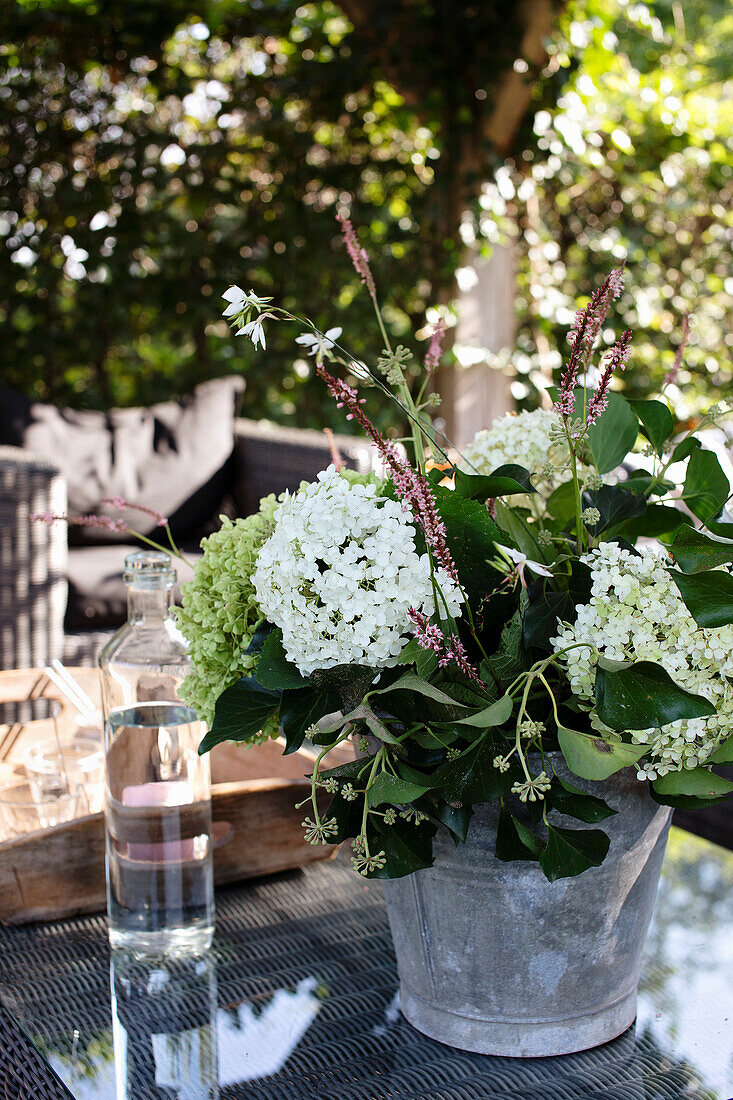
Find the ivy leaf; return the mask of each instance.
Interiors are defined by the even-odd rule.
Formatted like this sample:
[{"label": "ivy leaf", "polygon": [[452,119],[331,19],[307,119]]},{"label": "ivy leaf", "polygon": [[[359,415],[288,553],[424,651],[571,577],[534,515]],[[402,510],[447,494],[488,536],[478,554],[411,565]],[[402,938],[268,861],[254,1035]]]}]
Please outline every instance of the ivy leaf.
[{"label": "ivy leaf", "polygon": [[728,563],[733,561],[733,540],[716,535],[710,535],[686,524],[678,528],[671,545],[671,549],[677,564],[684,573],[695,573]]},{"label": "ivy leaf", "polygon": [[638,400],[628,402],[642,425],[642,432],[652,445],[657,455],[662,456],[667,440],[674,434],[675,425],[673,416],[667,405],[658,400]]},{"label": "ivy leaf", "polygon": [[556,811],[588,823],[597,823],[619,812],[613,809],[602,799],[585,792],[566,781],[556,776],[553,780],[551,789],[546,797]]},{"label": "ivy leaf", "polygon": [[671,455],[672,462],[678,462],[682,461],[691,455],[693,451],[700,450],[702,445],[699,439],[693,435],[688,435],[679,442],[675,447]]},{"label": "ivy leaf", "polygon": [[511,696],[505,695],[486,708],[477,713],[456,721],[453,725],[467,725],[475,727],[486,728],[501,726],[510,718],[513,710],[513,700]]},{"label": "ivy leaf", "polygon": [[405,646],[397,659],[397,665],[415,665],[418,675],[423,679],[428,679],[436,670],[438,666],[438,655],[432,650],[426,649],[419,645],[416,639],[412,638]]},{"label": "ivy leaf", "polygon": [[469,474],[459,469],[455,471],[455,491],[465,498],[483,501],[492,498],[516,494],[529,494],[537,492],[530,480],[530,473],[523,467],[513,464],[500,466],[489,475],[481,475]]},{"label": "ivy leaf", "polygon": [[444,487],[434,486],[431,490],[435,498],[438,510],[446,526],[446,541],[469,601],[476,605],[485,594],[493,589],[499,577],[498,572],[485,564],[496,555],[495,542],[506,544],[507,537],[492,520],[484,504],[479,501],[469,500]]},{"label": "ivy leaf", "polygon": [[631,745],[618,741],[608,741],[603,738],[558,725],[558,740],[563,756],[571,771],[579,777],[591,780],[603,780],[625,767],[635,764],[649,749],[648,745]]},{"label": "ivy leaf", "polygon": [[733,782],[715,774],[706,767],[699,767],[694,769],[671,772],[653,781],[652,786],[652,793],[656,801],[662,804],[683,808],[694,808],[721,802],[733,794]]},{"label": "ivy leaf", "polygon": [[281,629],[277,628],[271,631],[265,639],[261,649],[255,672],[256,681],[266,688],[278,691],[303,687],[307,682],[295,665],[287,659],[283,645]]},{"label": "ivy leaf", "polygon": [[373,807],[386,803],[400,805],[413,802],[427,792],[430,786],[421,786],[403,779],[393,776],[386,772],[382,772],[377,777],[368,791],[367,798],[368,804]]},{"label": "ivy leaf", "polygon": [[286,745],[283,754],[288,755],[300,748],[303,743],[307,729],[325,715],[330,715],[339,709],[340,697],[333,693],[325,692],[321,689],[313,687],[283,690],[280,704],[280,721],[286,740]]},{"label": "ivy leaf", "polygon": [[404,690],[422,695],[444,705],[465,707],[465,705],[413,673],[408,672],[401,676],[397,681],[385,688],[372,691],[371,695],[383,695],[398,690]]},{"label": "ivy leaf", "polygon": [[522,588],[523,603],[503,628],[498,648],[491,657],[491,666],[500,681],[510,681],[524,669],[523,652],[523,616],[526,605],[526,593]]},{"label": "ivy leaf", "polygon": [[575,517],[575,487],[572,479],[560,484],[552,493],[548,499],[546,507],[548,513],[562,525],[569,523]]},{"label": "ivy leaf", "polygon": [[679,528],[684,529],[691,521],[690,517],[676,508],[657,503],[649,503],[643,515],[626,520],[616,530],[629,539],[643,537],[648,538],[666,534]]},{"label": "ivy leaf", "polygon": [[505,806],[501,807],[497,828],[495,850],[496,857],[501,861],[510,862],[517,860],[527,860],[538,861],[545,847],[543,840],[534,833],[515,817]]},{"label": "ivy leaf", "polygon": [[681,720],[704,717],[715,713],[715,706],[703,697],[687,691],[675,683],[663,667],[650,661],[617,662],[601,657],[596,671],[595,690],[596,709],[600,718],[608,727],[617,731],[643,730]]},{"label": "ivy leaf", "polygon": [[494,801],[503,795],[508,794],[514,782],[513,768],[502,774],[493,764],[494,757],[502,752],[502,746],[490,735],[486,735],[476,746],[456,760],[445,763],[434,771],[431,778],[434,785],[439,788],[448,802],[461,802],[465,805]]},{"label": "ivy leaf", "polygon": [[711,755],[707,759],[705,763],[717,765],[733,764],[733,734],[719,745]]},{"label": "ivy leaf", "polygon": [[571,623],[575,621],[577,615],[576,606],[589,602],[591,593],[591,572],[586,563],[575,560],[571,564],[571,577],[568,589],[559,592],[549,589],[544,581],[535,582],[529,586],[528,593],[530,601],[524,616],[523,637],[525,646],[550,649],[550,638],[556,634],[558,619]]},{"label": "ivy leaf", "polygon": [[610,840],[607,834],[600,830],[587,830],[564,828],[548,824],[548,836],[547,845],[539,860],[541,868],[549,881],[553,882],[560,878],[575,877],[592,867],[601,865],[609,849]]},{"label": "ivy leaf", "polygon": [[225,741],[245,741],[258,734],[267,720],[277,708],[280,702],[280,693],[261,687],[253,677],[243,677],[221,694],[216,702],[214,721],[211,728],[203,738],[198,749],[199,755],[209,751],[216,745]]},{"label": "ivy leaf", "polygon": [[472,807],[462,806],[454,806],[441,800],[434,805],[425,808],[434,818],[442,823],[451,833],[456,844],[466,842],[470,822],[473,812]]},{"label": "ivy leaf", "polygon": [[733,576],[726,571],[716,570],[690,575],[670,570],[671,575],[691,615],[699,626],[707,628],[716,628],[733,623]]},{"label": "ivy leaf", "polygon": [[432,841],[437,829],[436,825],[429,821],[423,821],[417,825],[412,822],[406,822],[398,818],[394,825],[386,826],[381,820],[370,814],[367,834],[371,852],[383,850],[386,858],[385,866],[371,872],[365,877],[372,879],[400,878],[433,865]]},{"label": "ivy leaf", "polygon": [[[639,424],[629,404],[624,397],[615,392],[610,392],[608,406],[594,425],[590,427],[586,436],[587,446],[591,453],[598,472],[602,474],[610,471],[618,467],[634,445],[639,433]],[[577,415],[582,415],[583,390],[579,390],[576,396]]]},{"label": "ivy leaf", "polygon": [[714,452],[700,448],[693,451],[690,456],[682,495],[682,499],[687,506],[696,516],[704,521],[712,519],[719,513],[731,493],[731,486]]},{"label": "ivy leaf", "polygon": [[647,503],[643,494],[620,486],[603,485],[599,490],[587,491],[583,492],[582,497],[583,508],[594,507],[600,512],[600,520],[595,524],[587,524],[588,529],[595,535],[623,521],[643,515],[647,508]]}]

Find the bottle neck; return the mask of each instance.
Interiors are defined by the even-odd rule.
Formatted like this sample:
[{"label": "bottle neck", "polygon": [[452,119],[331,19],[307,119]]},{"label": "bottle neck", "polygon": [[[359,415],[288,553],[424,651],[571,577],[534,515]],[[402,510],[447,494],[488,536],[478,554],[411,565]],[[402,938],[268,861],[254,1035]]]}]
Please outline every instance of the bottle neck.
[{"label": "bottle neck", "polygon": [[168,618],[170,614],[171,596],[172,590],[168,585],[152,588],[139,588],[135,586],[128,585],[128,621],[133,624],[161,622]]}]

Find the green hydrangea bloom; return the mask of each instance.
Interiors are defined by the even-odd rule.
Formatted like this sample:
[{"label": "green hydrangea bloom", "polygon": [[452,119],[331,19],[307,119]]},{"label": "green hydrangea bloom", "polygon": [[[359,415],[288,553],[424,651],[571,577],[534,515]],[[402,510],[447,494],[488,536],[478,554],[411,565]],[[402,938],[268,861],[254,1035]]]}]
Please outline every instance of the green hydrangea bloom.
[{"label": "green hydrangea bloom", "polygon": [[[178,623],[190,646],[192,670],[181,685],[181,698],[196,710],[201,720],[211,725],[217,698],[223,691],[253,669],[257,656],[246,652],[263,617],[255,600],[255,592],[250,580],[260,548],[272,532],[274,512],[279,502],[274,494],[262,499],[258,513],[232,521],[223,517],[221,529],[202,541],[203,558],[196,565],[193,579],[182,587],[182,607],[175,609]],[[277,723],[272,723],[273,728],[262,732],[277,736]]]}]

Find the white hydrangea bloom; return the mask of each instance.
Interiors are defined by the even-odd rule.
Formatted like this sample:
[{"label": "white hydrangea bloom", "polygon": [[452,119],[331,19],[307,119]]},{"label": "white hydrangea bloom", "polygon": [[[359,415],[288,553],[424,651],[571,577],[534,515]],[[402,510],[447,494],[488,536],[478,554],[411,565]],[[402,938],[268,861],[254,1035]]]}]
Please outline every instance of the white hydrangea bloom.
[{"label": "white hydrangea bloom", "polygon": [[[467,472],[475,472],[488,475],[501,465],[516,464],[523,466],[534,476],[533,482],[543,496],[547,496],[559,484],[570,479],[568,446],[564,443],[551,442],[551,428],[560,424],[560,417],[551,410],[537,409],[516,414],[511,413],[495,420],[491,428],[479,431],[463,451],[465,462],[461,464]],[[555,469],[552,474],[542,473],[549,462]]]},{"label": "white hydrangea bloom", "polygon": [[[591,567],[592,591],[590,603],[578,607],[577,621],[571,625],[560,623],[558,636],[551,641],[556,651],[578,642],[591,642],[605,656],[613,660],[648,660],[660,664],[680,686],[713,702],[717,712],[709,717],[671,723],[659,728],[631,732],[632,741],[652,744],[652,750],[639,766],[638,777],[649,779],[703,763],[723,740],[733,733],[733,687],[726,678],[733,676],[733,626],[702,628],[693,620],[659,552],[646,546],[637,556],[613,543],[603,543],[583,558]],[[563,656],[572,691],[583,700],[593,701],[596,656],[590,648],[573,649]],[[590,720],[600,732],[608,731],[596,714]]]},{"label": "white hydrangea bloom", "polygon": [[[375,484],[351,484],[331,466],[312,483],[284,501],[275,512],[275,530],[259,552],[252,579],[260,608],[268,620],[281,628],[286,655],[304,674],[350,662],[377,668],[394,664],[412,631],[407,611],[413,607],[430,616],[434,610],[433,593],[428,555],[416,553],[414,527],[399,502],[378,497]],[[458,614],[461,600],[456,586],[440,568],[435,575],[452,614]]]}]

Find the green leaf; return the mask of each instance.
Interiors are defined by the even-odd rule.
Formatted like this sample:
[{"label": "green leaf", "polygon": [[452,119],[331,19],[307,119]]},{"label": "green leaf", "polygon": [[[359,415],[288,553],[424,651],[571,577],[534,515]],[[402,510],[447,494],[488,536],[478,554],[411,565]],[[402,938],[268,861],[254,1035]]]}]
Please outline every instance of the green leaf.
[{"label": "green leaf", "polygon": [[475,747],[456,760],[443,764],[432,773],[432,783],[444,793],[445,799],[452,802],[459,801],[466,805],[472,805],[479,802],[491,802],[509,792],[514,782],[513,768],[501,774],[493,765],[494,757],[505,749],[506,743],[497,742],[491,735],[486,735]]},{"label": "green leaf", "polygon": [[693,435],[688,435],[679,442],[675,447],[671,455],[672,462],[677,462],[682,461],[695,451],[701,449],[702,445],[699,439]]},{"label": "green leaf", "polygon": [[295,665],[287,660],[282,641],[282,632],[276,628],[269,633],[262,646],[254,675],[258,683],[264,687],[273,690],[280,690],[304,687],[308,682],[301,674]]},{"label": "green leaf", "polygon": [[245,741],[259,734],[264,724],[277,708],[280,701],[280,693],[263,688],[251,677],[244,677],[224,691],[216,701],[214,721],[211,728],[202,740],[198,750],[200,755],[210,751],[215,745],[225,741]]},{"label": "green leaf", "polygon": [[[634,445],[639,433],[639,424],[627,400],[618,393],[610,392],[608,406],[595,424],[587,431],[586,444],[591,453],[598,472],[602,474],[615,469],[623,460]],[[583,395],[581,390],[576,398],[577,415],[582,415],[582,407]]]},{"label": "green leaf", "polygon": [[513,543],[532,560],[543,562],[548,560],[548,549],[540,546],[535,537],[535,533],[523,518],[519,510],[508,507],[500,501],[497,503],[496,518],[502,533],[498,541],[505,545]]},{"label": "green leaf", "polygon": [[575,485],[571,479],[560,484],[551,494],[547,502],[547,512],[562,525],[569,523],[575,517]]},{"label": "green leaf", "polygon": [[691,526],[683,525],[676,532],[671,545],[672,552],[679,567],[686,573],[695,573],[728,563],[733,561],[733,539],[709,535]]},{"label": "green leaf", "polygon": [[284,755],[288,755],[301,747],[307,729],[325,715],[330,715],[339,709],[340,697],[334,693],[325,692],[321,689],[313,687],[297,689],[289,689],[282,692],[279,716],[286,742]]},{"label": "green leaf", "polygon": [[501,726],[510,718],[513,710],[513,699],[507,694],[498,700],[479,712],[456,721],[454,725],[467,725],[475,727],[486,728]]},{"label": "green leaf", "polygon": [[625,520],[640,516],[647,510],[646,498],[641,494],[619,486],[604,485],[599,490],[585,491],[582,495],[583,508],[594,507],[600,512],[600,520],[595,524],[585,524],[593,534],[597,534]]},{"label": "green leaf", "polygon": [[733,734],[725,740],[724,740],[706,760],[706,764],[720,765],[733,764]]},{"label": "green leaf", "polygon": [[558,740],[563,756],[571,771],[579,777],[591,780],[603,780],[625,767],[633,765],[650,747],[646,745],[631,745],[618,741],[608,741],[603,738],[558,725]]},{"label": "green leaf", "polygon": [[437,829],[436,825],[427,820],[416,825],[412,822],[406,822],[398,818],[394,825],[386,826],[381,820],[370,815],[367,833],[371,852],[384,851],[386,859],[384,867],[369,873],[366,877],[374,879],[401,878],[418,870],[433,866],[432,841]]},{"label": "green leaf", "polygon": [[718,803],[733,794],[733,783],[714,773],[706,767],[699,767],[694,769],[671,772],[653,781],[652,792],[656,800],[664,804],[682,808],[691,808]]},{"label": "green leaf", "polygon": [[641,423],[643,433],[652,445],[657,455],[661,456],[666,442],[674,434],[675,428],[674,418],[667,405],[658,400],[636,400],[629,403],[632,409]]},{"label": "green leaf", "polygon": [[608,727],[617,731],[640,730],[663,726],[675,721],[703,717],[715,713],[715,706],[703,697],[687,691],[674,682],[663,667],[650,661],[638,661],[633,663],[617,662],[601,657],[596,671],[595,690],[596,709],[600,718]]},{"label": "green leaf", "polygon": [[551,648],[549,639],[557,633],[558,619],[572,623],[577,617],[576,606],[589,602],[591,594],[591,575],[588,564],[573,559],[571,566],[571,577],[568,589],[557,592],[549,589],[544,581],[533,583],[529,588],[530,603],[525,613],[523,632],[524,645],[528,647],[535,646],[545,649]]},{"label": "green leaf", "polygon": [[414,664],[421,679],[428,679],[436,670],[438,666],[438,656],[433,650],[424,649],[413,637],[406,645],[401,652],[397,660],[398,665],[407,665]]},{"label": "green leaf", "polygon": [[591,824],[602,821],[618,812],[610,807],[604,800],[581,790],[563,779],[555,777],[552,783],[552,788],[546,797],[554,809],[563,814]]},{"label": "green leaf", "polygon": [[377,777],[368,791],[367,798],[369,806],[375,807],[385,803],[396,805],[401,805],[413,802],[428,790],[430,786],[422,786],[394,776],[386,772],[382,772]]},{"label": "green leaf", "polygon": [[547,824],[548,836],[547,846],[540,857],[540,865],[547,879],[551,882],[561,878],[574,877],[592,867],[601,865],[609,849],[610,840],[607,834],[600,830],[587,830],[563,828]]},{"label": "green leaf", "polygon": [[498,648],[490,658],[491,666],[500,681],[510,681],[522,671],[524,667],[522,634],[524,609],[526,605],[526,592],[522,589],[523,600],[519,608],[505,625],[502,631]]},{"label": "green leaf", "polygon": [[700,627],[715,628],[733,623],[733,577],[729,572],[718,570],[691,575],[669,570],[671,575],[690,613]]},{"label": "green leaf", "polygon": [[488,499],[507,495],[535,493],[535,489],[531,482],[529,472],[519,465],[509,464],[500,467],[490,475],[478,475],[466,473],[459,469],[455,472],[455,491],[465,498],[484,501]]},{"label": "green leaf", "polygon": [[544,842],[502,805],[500,812],[497,828],[495,850],[496,857],[501,861],[510,862],[517,860],[527,860],[538,861],[545,847]]},{"label": "green leaf", "polygon": [[444,705],[464,707],[465,705],[413,673],[408,672],[401,676],[397,681],[385,688],[372,690],[369,695],[382,695],[399,690],[404,690],[422,695]]},{"label": "green leaf", "polygon": [[431,487],[438,509],[447,529],[446,541],[457,568],[464,589],[470,602],[476,606],[480,599],[494,589],[500,574],[485,563],[496,555],[495,542],[507,544],[507,535],[498,528],[482,502],[467,499],[444,487]]},{"label": "green leaf", "polygon": [[625,521],[617,528],[617,532],[631,540],[641,537],[648,538],[666,534],[681,527],[686,527],[691,521],[690,517],[676,508],[656,503],[650,503],[642,515]]},{"label": "green leaf", "polygon": [[426,811],[430,813],[432,817],[441,822],[451,833],[456,843],[466,843],[470,822],[473,812],[471,807],[451,805],[443,801],[429,807],[423,806]]},{"label": "green leaf", "polygon": [[730,495],[731,488],[727,478],[714,452],[698,449],[692,452],[689,461],[682,495],[682,499],[690,510],[699,518],[706,521],[714,518],[720,511]]}]

